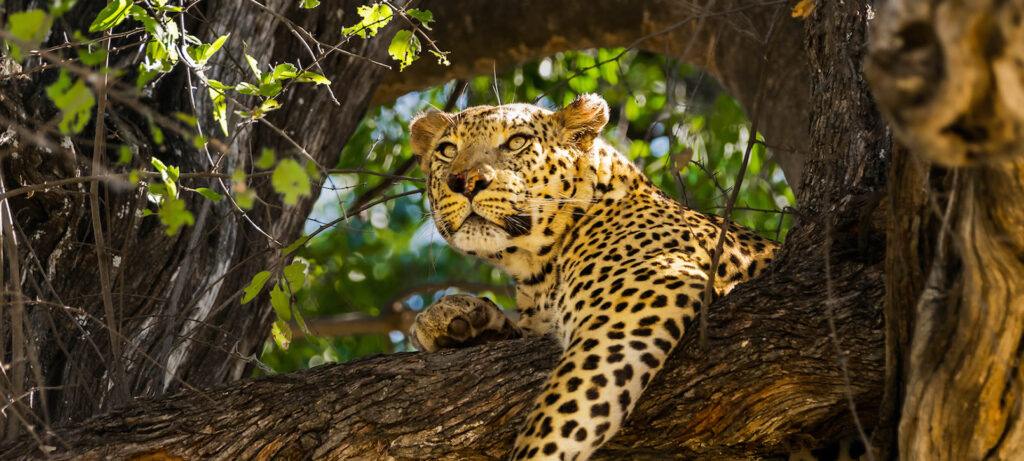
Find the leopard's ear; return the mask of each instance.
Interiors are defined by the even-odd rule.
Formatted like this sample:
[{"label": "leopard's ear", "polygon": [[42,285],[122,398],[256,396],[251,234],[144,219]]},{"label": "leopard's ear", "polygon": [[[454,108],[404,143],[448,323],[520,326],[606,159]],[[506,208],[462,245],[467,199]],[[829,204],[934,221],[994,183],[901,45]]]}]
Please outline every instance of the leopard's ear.
[{"label": "leopard's ear", "polygon": [[421,114],[414,118],[410,125],[410,143],[413,153],[421,158],[427,158],[433,144],[442,131],[452,123],[452,118],[451,114],[433,110]]},{"label": "leopard's ear", "polygon": [[584,94],[579,96],[567,106],[556,113],[556,119],[561,122],[563,129],[561,135],[562,142],[576,147],[584,151],[589,149],[593,141],[608,121],[609,117],[609,106],[602,97],[592,94]]}]

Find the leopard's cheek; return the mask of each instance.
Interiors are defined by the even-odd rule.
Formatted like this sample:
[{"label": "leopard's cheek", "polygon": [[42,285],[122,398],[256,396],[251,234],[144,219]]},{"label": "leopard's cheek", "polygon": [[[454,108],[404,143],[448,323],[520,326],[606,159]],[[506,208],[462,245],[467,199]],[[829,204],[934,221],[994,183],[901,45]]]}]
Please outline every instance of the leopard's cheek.
[{"label": "leopard's cheek", "polygon": [[472,212],[471,206],[467,199],[457,195],[451,194],[442,187],[440,188],[432,188],[430,200],[431,208],[435,222],[443,237],[448,237],[458,230],[465,220],[469,217]]}]

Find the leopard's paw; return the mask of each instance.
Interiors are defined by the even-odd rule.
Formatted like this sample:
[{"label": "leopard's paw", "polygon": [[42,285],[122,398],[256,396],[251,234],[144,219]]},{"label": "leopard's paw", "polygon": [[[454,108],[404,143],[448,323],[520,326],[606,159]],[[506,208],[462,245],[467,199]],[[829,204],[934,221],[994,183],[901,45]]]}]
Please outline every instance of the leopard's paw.
[{"label": "leopard's paw", "polygon": [[493,301],[468,295],[450,295],[440,299],[417,315],[409,332],[409,338],[418,350],[431,352],[444,348],[461,348],[501,340],[522,337],[521,332]]}]

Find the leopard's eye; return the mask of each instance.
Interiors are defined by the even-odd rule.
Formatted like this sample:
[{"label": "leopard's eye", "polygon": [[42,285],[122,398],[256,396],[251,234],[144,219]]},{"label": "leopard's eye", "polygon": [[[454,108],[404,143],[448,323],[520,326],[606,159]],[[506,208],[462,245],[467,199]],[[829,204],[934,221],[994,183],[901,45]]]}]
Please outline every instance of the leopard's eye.
[{"label": "leopard's eye", "polygon": [[455,145],[451,143],[446,142],[439,145],[436,149],[438,156],[445,160],[449,162],[453,160],[456,154],[457,149]]},{"label": "leopard's eye", "polygon": [[507,141],[506,145],[508,149],[513,150],[518,150],[525,146],[528,139],[526,135],[517,134],[513,136]]}]

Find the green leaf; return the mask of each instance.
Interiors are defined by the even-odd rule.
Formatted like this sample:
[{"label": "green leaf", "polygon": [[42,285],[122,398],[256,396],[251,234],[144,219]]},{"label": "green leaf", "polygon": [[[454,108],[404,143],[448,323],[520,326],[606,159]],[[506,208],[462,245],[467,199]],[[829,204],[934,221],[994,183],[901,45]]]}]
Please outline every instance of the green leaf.
[{"label": "green leaf", "polygon": [[291,316],[290,307],[290,296],[281,287],[280,283],[277,283],[270,291],[271,304],[279,319],[286,321],[290,320]]},{"label": "green leaf", "polygon": [[274,99],[268,99],[262,103],[259,109],[259,112],[263,113],[275,110],[281,107],[280,103]]},{"label": "green leaf", "polygon": [[263,96],[270,97],[275,96],[281,92],[282,86],[281,82],[273,81],[265,84],[261,84],[258,90],[259,94]]},{"label": "green leaf", "polygon": [[435,56],[437,60],[440,65],[448,66],[451,64],[447,56],[451,52],[439,52],[431,49],[427,51]]},{"label": "green leaf", "polygon": [[428,24],[434,21],[433,15],[431,11],[428,10],[410,9],[406,11],[406,14],[415,18],[420,21],[424,28],[431,30]]},{"label": "green leaf", "polygon": [[202,65],[206,63],[222,46],[231,34],[221,36],[211,44],[202,44],[198,46],[189,48],[188,51],[189,54],[197,64]]},{"label": "green leaf", "polygon": [[155,35],[158,27],[158,24],[156,20],[150,16],[146,10],[140,6],[136,5],[132,5],[129,9],[129,15],[134,19],[143,23],[145,30],[151,35]]},{"label": "green leaf", "polygon": [[259,94],[259,88],[252,84],[246,82],[238,83],[235,88],[239,93],[247,95],[255,95]]},{"label": "green leaf", "polygon": [[389,46],[388,51],[391,57],[400,63],[400,71],[416,60],[421,49],[421,45],[419,39],[409,30],[401,30],[396,33]]},{"label": "green leaf", "polygon": [[192,116],[188,114],[181,112],[175,112],[174,115],[176,118],[192,127],[196,127],[198,123],[197,117]]},{"label": "green leaf", "polygon": [[228,135],[226,101],[225,96],[223,93],[225,86],[219,82],[214,80],[208,80],[211,86],[208,90],[210,96],[214,107],[213,117],[219,124],[226,137]]},{"label": "green leaf", "polygon": [[142,209],[142,217],[146,217],[150,216],[154,214],[152,210],[148,209],[144,209],[143,211]]},{"label": "green leaf", "polygon": [[171,166],[166,165],[156,157],[152,157],[151,163],[161,175],[162,179],[167,186],[171,197],[177,197],[177,188],[176,183],[179,178],[179,167]]},{"label": "green leaf", "polygon": [[302,288],[305,283],[307,266],[304,262],[296,260],[284,268],[283,272],[285,280],[291,293],[295,293]]},{"label": "green leaf", "polygon": [[254,191],[250,189],[246,189],[235,194],[235,200],[237,205],[244,210],[249,210],[254,206],[256,195]]},{"label": "green leaf", "polygon": [[87,47],[81,47],[77,49],[78,56],[82,63],[88,66],[97,66],[105,61],[107,54],[106,50],[99,48],[91,52]]},{"label": "green leaf", "polygon": [[211,88],[223,91],[224,90],[232,89],[233,87],[224,84],[216,80],[210,79],[208,79],[207,82]]},{"label": "green leaf", "polygon": [[156,11],[163,12],[180,12],[182,11],[181,7],[175,6],[157,6],[154,8]]},{"label": "green leaf", "polygon": [[302,0],[301,7],[305,9],[311,9],[316,7],[319,6],[320,2],[319,0]]},{"label": "green leaf", "polygon": [[273,149],[263,148],[261,154],[260,158],[255,163],[255,167],[261,169],[268,169],[274,164],[275,158],[275,153]]},{"label": "green leaf", "polygon": [[246,180],[246,172],[240,168],[236,168],[232,174],[232,190],[235,194],[235,201],[238,206],[244,210],[252,209],[256,196],[255,192],[247,187]]},{"label": "green leaf", "polygon": [[140,178],[140,174],[138,169],[133,169],[129,174],[129,181],[136,185],[139,183]]},{"label": "green leaf", "polygon": [[170,195],[166,184],[149,183],[151,184],[147,184],[147,190],[150,195],[160,198],[159,202],[162,203],[164,198],[168,197]]},{"label": "green leaf", "polygon": [[90,119],[93,106],[95,105],[95,99],[90,89],[86,87],[83,81],[78,79],[73,84],[67,70],[63,69],[57,81],[46,88],[47,95],[62,112],[62,118],[58,125],[61,132],[67,134],[81,132]]},{"label": "green leaf", "polygon": [[[37,47],[49,31],[52,23],[52,19],[45,11],[36,9],[13,13],[10,16],[6,28],[12,36],[22,41],[26,42],[33,48]],[[21,61],[23,58],[19,47],[13,43],[8,42],[12,52],[12,57],[17,61]]]},{"label": "green leaf", "polygon": [[167,228],[167,236],[174,236],[183,225],[188,225],[190,226],[194,224],[194,218],[191,212],[185,208],[185,201],[173,198],[168,198],[160,208],[158,214],[162,222]]},{"label": "green leaf", "polygon": [[119,24],[128,17],[129,7],[133,4],[127,0],[112,0],[98,15],[89,28],[89,32],[98,32],[107,30]]},{"label": "green leaf", "polygon": [[244,289],[244,293],[240,304],[246,304],[256,297],[262,290],[265,284],[269,279],[272,274],[268,271],[261,271],[254,275],[248,286]]},{"label": "green leaf", "polygon": [[193,146],[197,148],[198,149],[202,149],[208,141],[207,137],[200,135],[198,135],[193,138]]},{"label": "green leaf", "polygon": [[139,68],[140,68],[139,74],[136,80],[136,86],[140,89],[155,78],[160,72],[149,70],[144,69],[145,64],[140,64]]},{"label": "green leaf", "polygon": [[284,203],[288,205],[292,205],[296,204],[299,196],[310,196],[310,183],[309,178],[305,170],[298,162],[293,159],[288,158],[280,161],[272,174],[272,185],[276,192],[284,195]]},{"label": "green leaf", "polygon": [[119,151],[119,155],[118,164],[127,164],[131,162],[133,155],[131,148],[127,146],[121,145]]},{"label": "green leaf", "polygon": [[77,0],[53,0],[50,4],[50,13],[54,18],[59,17],[68,11],[73,7]]},{"label": "green leaf", "polygon": [[282,349],[286,350],[289,348],[292,336],[290,327],[286,321],[279,319],[272,325],[272,335],[276,344]]},{"label": "green leaf", "polygon": [[276,66],[273,71],[271,80],[274,81],[282,79],[296,78],[298,70],[293,64],[288,63],[284,63]]},{"label": "green leaf", "polygon": [[249,55],[245,53],[245,57],[251,69],[257,78],[258,79],[262,79],[262,73],[259,69],[258,63],[256,59]]},{"label": "green leaf", "polygon": [[151,123],[150,128],[153,140],[157,145],[162,145],[164,141],[164,135],[162,129],[155,124]]},{"label": "green leaf", "polygon": [[312,72],[301,72],[296,78],[296,81],[307,83],[315,83],[319,85],[327,85],[332,84],[330,80],[319,74]]},{"label": "green leaf", "polygon": [[310,160],[306,162],[305,167],[308,176],[314,180],[320,180],[320,172],[318,167],[316,163]]},{"label": "green leaf", "polygon": [[377,3],[370,6],[361,6],[357,9],[357,13],[361,16],[362,20],[358,23],[350,27],[343,29],[342,33],[346,35],[357,35],[364,39],[374,36],[380,29],[388,24],[393,16],[393,11],[390,6],[382,3]]},{"label": "green leaf", "polygon": [[223,200],[223,196],[220,194],[208,188],[197,188],[196,191],[204,197],[214,202],[218,202]]},{"label": "green leaf", "polygon": [[292,252],[305,245],[305,243],[309,241],[310,237],[308,236],[302,236],[291,244],[282,250],[282,254],[286,255]]}]

